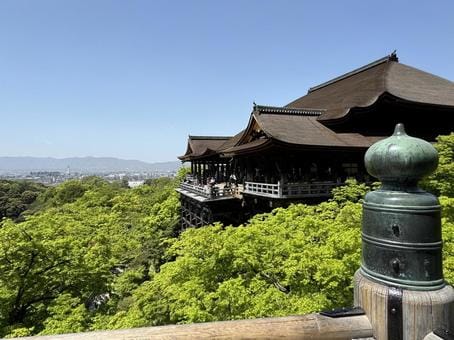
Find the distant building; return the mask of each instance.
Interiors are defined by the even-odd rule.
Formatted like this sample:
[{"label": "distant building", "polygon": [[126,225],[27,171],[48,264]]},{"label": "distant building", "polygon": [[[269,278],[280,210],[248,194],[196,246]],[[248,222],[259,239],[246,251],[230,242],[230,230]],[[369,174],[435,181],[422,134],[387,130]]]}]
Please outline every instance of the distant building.
[{"label": "distant building", "polygon": [[383,58],[312,88],[303,96],[282,107],[254,105],[246,128],[233,137],[189,136],[186,153],[178,159],[191,164],[191,174],[178,190],[181,194],[181,218],[182,228],[204,225],[216,221],[238,224],[253,214],[298,201],[308,202],[319,201],[329,197],[332,188],[343,184],[348,177],[354,177],[361,181],[370,181],[363,164],[364,153],[370,145],[391,134],[396,123],[404,123],[408,133],[433,142],[439,134],[448,134],[453,131],[454,101],[454,83],[450,81],[400,63],[396,55],[392,54]]},{"label": "distant building", "polygon": [[143,180],[133,180],[131,181],[132,180],[128,181],[128,186],[131,188],[133,188],[143,185],[145,181]]}]

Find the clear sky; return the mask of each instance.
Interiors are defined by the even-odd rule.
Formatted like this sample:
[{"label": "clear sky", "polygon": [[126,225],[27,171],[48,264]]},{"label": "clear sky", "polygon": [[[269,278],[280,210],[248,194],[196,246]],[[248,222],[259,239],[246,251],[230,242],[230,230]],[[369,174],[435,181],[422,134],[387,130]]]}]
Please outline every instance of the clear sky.
[{"label": "clear sky", "polygon": [[92,156],[108,156],[149,161],[174,160],[185,151],[187,135],[233,135],[245,127],[254,101],[263,105],[283,105],[305,94],[308,88],[384,56],[396,49],[401,62],[454,81],[454,1],[372,1],[234,0],[222,1],[206,0],[164,1],[114,0],[0,0],[0,156],[49,156],[53,157]]}]

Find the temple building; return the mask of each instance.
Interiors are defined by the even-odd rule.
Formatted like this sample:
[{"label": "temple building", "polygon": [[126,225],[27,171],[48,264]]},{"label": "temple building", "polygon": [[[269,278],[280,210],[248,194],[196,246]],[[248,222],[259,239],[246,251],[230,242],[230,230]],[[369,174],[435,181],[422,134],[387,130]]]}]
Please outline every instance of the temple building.
[{"label": "temple building", "polygon": [[371,144],[390,135],[396,123],[404,123],[408,134],[433,142],[438,135],[448,134],[454,130],[452,120],[454,113],[454,83],[450,81],[400,63],[395,53],[309,89],[307,94],[282,107],[254,105],[246,128],[234,136],[228,137],[202,136],[189,136],[186,153],[178,159],[191,164],[191,173],[177,190],[181,195],[181,228],[202,226],[217,221],[229,224],[239,224],[256,213],[266,211],[295,202],[317,202],[329,198],[333,188],[344,184],[346,179],[352,177],[362,182],[374,181],[366,173],[363,162],[364,153]]}]

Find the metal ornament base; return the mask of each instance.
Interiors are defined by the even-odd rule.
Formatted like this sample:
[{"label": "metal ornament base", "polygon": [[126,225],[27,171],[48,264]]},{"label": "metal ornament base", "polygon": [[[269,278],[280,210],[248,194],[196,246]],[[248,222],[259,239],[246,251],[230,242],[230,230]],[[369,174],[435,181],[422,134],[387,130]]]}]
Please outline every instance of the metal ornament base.
[{"label": "metal ornament base", "polygon": [[369,270],[363,266],[361,266],[360,271],[363,276],[371,280],[387,286],[394,286],[400,288],[409,290],[422,291],[433,291],[441,289],[445,287],[446,283],[443,279],[431,281],[423,282],[425,281],[416,281],[402,280],[391,278],[387,276],[378,274]]}]

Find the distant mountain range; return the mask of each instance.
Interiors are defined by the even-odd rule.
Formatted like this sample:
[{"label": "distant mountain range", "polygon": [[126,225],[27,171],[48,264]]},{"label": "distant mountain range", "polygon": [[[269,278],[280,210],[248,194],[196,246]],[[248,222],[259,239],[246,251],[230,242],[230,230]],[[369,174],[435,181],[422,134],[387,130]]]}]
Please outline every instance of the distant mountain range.
[{"label": "distant mountain range", "polygon": [[60,159],[54,158],[28,157],[0,157],[0,172],[11,172],[15,171],[19,172],[30,171],[56,171],[65,172],[69,166],[70,172],[92,173],[115,172],[123,171],[127,172],[144,171],[150,172],[159,171],[175,171],[181,167],[181,162],[177,161],[155,163],[151,163],[135,160],[127,160],[109,157],[84,157],[64,158]]}]

